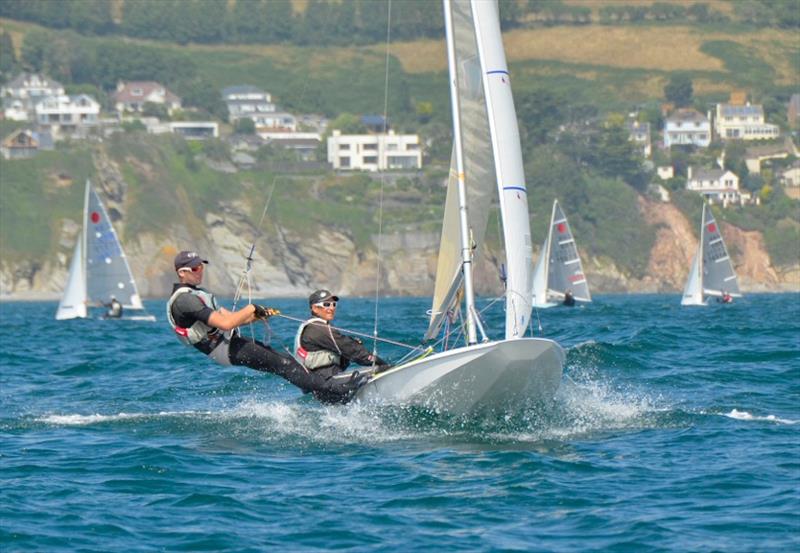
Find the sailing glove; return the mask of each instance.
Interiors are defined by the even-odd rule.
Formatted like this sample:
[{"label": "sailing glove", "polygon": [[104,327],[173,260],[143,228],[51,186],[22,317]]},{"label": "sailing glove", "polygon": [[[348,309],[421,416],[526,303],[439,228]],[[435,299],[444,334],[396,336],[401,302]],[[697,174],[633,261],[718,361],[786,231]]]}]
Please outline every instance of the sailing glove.
[{"label": "sailing glove", "polygon": [[266,319],[272,316],[279,315],[280,311],[276,309],[263,306],[257,304],[253,304],[254,308],[254,317],[257,319]]}]

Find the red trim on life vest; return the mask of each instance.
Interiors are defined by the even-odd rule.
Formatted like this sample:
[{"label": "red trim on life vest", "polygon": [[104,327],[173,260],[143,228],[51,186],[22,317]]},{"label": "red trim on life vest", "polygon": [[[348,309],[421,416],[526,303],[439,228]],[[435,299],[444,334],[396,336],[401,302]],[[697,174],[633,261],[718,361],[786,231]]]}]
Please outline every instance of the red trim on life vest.
[{"label": "red trim on life vest", "polygon": [[189,333],[188,329],[181,327],[177,327],[177,325],[174,329],[175,333],[181,336],[189,338],[188,337]]},{"label": "red trim on life vest", "polygon": [[297,350],[297,355],[301,358],[305,360],[308,354],[308,351],[301,347],[300,346]]}]

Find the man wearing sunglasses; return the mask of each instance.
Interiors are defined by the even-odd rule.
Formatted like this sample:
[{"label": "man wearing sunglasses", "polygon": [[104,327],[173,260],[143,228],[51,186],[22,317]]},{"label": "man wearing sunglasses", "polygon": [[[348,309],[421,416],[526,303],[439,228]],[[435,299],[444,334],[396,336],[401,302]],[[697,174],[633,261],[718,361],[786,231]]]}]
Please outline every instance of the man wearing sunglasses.
[{"label": "man wearing sunglasses", "polygon": [[180,341],[188,346],[192,346],[221,365],[239,365],[281,376],[305,392],[311,392],[321,401],[329,403],[346,403],[365,380],[364,375],[350,375],[334,379],[307,370],[291,357],[277,353],[269,346],[261,342],[240,337],[237,330],[240,326],[278,314],[277,310],[254,304],[250,304],[235,312],[219,307],[213,294],[201,287],[205,265],[209,263],[194,251],[180,251],[173,261],[179,282],[174,285],[173,292],[167,304],[167,316],[170,324]]},{"label": "man wearing sunglasses", "polygon": [[343,335],[331,326],[339,298],[326,289],[320,289],[309,295],[309,304],[312,316],[299,327],[295,340],[295,357],[305,368],[314,373],[329,378],[340,374],[347,368],[351,361],[363,366],[374,366],[377,373],[388,368],[386,361],[370,353],[359,340]]}]

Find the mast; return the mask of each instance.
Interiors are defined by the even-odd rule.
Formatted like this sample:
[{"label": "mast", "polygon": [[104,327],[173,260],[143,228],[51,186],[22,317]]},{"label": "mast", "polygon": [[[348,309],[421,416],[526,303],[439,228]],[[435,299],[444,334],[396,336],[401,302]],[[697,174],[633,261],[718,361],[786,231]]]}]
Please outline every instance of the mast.
[{"label": "mast", "polygon": [[474,314],[474,295],[472,271],[472,252],[469,228],[466,193],[459,101],[457,86],[457,70],[451,8],[449,0],[443,0],[444,8],[448,64],[450,80],[451,106],[453,123],[454,147],[456,156],[457,186],[458,190],[462,269],[466,307],[466,336],[470,345],[477,343],[477,335]]},{"label": "mast", "polygon": [[546,281],[545,286],[545,301],[546,303],[550,288],[550,257],[552,246],[552,238],[553,228],[555,221],[555,216],[558,203],[555,199],[552,207],[550,223],[548,228],[547,249],[543,254],[545,257],[545,261],[544,272]]},{"label": "mast", "polygon": [[87,264],[88,248],[89,208],[91,181],[87,178],[85,189],[85,194],[83,214],[83,221],[80,239],[82,243],[80,264],[83,277],[83,296],[82,301],[84,305],[88,305],[88,281],[89,277]]},{"label": "mast", "polygon": [[703,208],[701,220],[701,227],[700,242],[698,254],[698,274],[700,281],[700,299],[701,303],[705,303],[705,284],[703,276],[704,272],[704,247],[706,228],[706,213],[707,205],[704,199],[703,204]]}]

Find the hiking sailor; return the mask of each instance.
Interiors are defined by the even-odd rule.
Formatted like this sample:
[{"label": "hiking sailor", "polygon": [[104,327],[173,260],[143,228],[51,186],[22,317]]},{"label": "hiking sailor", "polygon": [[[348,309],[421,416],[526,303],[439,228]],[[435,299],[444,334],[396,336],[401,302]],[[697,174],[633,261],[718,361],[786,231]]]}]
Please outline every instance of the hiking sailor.
[{"label": "hiking sailor", "polygon": [[377,373],[388,368],[386,361],[368,351],[359,340],[344,335],[330,325],[335,316],[336,308],[339,298],[326,289],[320,289],[309,295],[309,306],[313,316],[299,326],[295,339],[295,358],[306,368],[314,373],[331,377],[342,373],[352,361],[363,366],[374,366]]},{"label": "hiking sailor", "polygon": [[366,381],[365,375],[355,374],[333,379],[308,370],[289,356],[280,354],[264,343],[240,337],[237,328],[257,320],[263,320],[278,314],[277,310],[259,305],[249,304],[235,312],[219,307],[213,294],[200,286],[203,279],[204,267],[209,262],[193,251],[182,251],[174,258],[174,266],[179,282],[175,284],[166,309],[169,322],[180,341],[188,346],[192,346],[222,365],[246,366],[253,369],[281,376],[305,392],[312,392],[318,400],[329,403],[344,403],[350,399],[361,384]]}]

